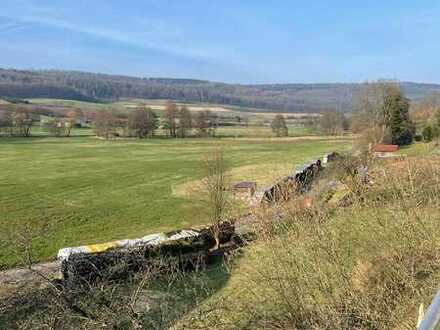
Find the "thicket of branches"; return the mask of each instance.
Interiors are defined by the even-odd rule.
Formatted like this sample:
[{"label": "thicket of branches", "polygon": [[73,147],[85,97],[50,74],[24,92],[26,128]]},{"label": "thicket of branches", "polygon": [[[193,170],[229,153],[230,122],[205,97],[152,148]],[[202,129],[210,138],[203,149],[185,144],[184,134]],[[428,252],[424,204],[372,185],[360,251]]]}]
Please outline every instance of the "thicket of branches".
[{"label": "thicket of branches", "polygon": [[284,136],[288,136],[288,127],[287,127],[285,119],[283,115],[277,114],[271,123],[271,127],[272,131],[276,134],[276,136],[280,137]]},{"label": "thicket of branches", "polygon": [[0,112],[0,135],[6,135],[26,137],[30,137],[32,130],[32,126],[34,122],[34,117],[31,111],[25,108],[16,108],[15,111],[8,111]]},{"label": "thicket of branches", "polygon": [[334,109],[327,109],[329,110],[322,111],[319,120],[319,127],[322,133],[328,135],[340,135],[349,129],[348,125],[348,121],[345,114]]},{"label": "thicket of branches", "polygon": [[366,84],[356,97],[356,110],[352,116],[352,130],[356,133],[362,133],[364,140],[370,143],[382,143],[402,145],[409,144],[413,141],[413,137],[415,133],[415,127],[409,116],[410,100],[404,94],[397,84],[377,82],[378,83]]}]

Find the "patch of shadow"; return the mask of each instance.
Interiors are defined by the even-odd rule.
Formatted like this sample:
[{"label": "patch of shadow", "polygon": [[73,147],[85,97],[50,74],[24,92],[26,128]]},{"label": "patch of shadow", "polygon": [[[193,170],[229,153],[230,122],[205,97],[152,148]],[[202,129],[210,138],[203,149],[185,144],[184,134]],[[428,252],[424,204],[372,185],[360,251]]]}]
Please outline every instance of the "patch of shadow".
[{"label": "patch of shadow", "polygon": [[101,282],[85,291],[65,291],[60,282],[56,285],[62,294],[57,297],[52,287],[36,288],[15,292],[0,300],[0,329],[31,329],[51,323],[55,328],[70,329],[76,329],[92,325],[96,329],[101,329],[100,325],[111,326],[118,329],[130,329],[134,319],[144,329],[168,329],[175,323],[205,300],[223,288],[229,280],[229,272],[222,259],[207,266],[205,269],[191,272],[181,272],[145,277],[138,274],[128,281],[105,283]]},{"label": "patch of shadow", "polygon": [[165,277],[151,283],[147,290],[142,293],[142,297],[139,301],[137,308],[142,315],[142,326],[149,329],[168,329],[185,315],[189,313],[207,299],[223,288],[229,280],[230,275],[228,270],[221,260],[208,266],[207,270],[189,273],[172,279]]}]

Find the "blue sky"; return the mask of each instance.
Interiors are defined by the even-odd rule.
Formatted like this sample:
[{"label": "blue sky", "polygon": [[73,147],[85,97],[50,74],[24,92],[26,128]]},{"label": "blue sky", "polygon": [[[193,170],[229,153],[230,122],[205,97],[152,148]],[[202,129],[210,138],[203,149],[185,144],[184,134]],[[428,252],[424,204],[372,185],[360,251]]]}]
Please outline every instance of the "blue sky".
[{"label": "blue sky", "polygon": [[423,0],[352,1],[338,0],[295,1],[291,0],[124,0],[0,0],[0,66],[31,69],[67,69],[139,76],[182,77],[241,83],[298,82],[347,82],[380,79],[393,79],[440,83],[440,2]]}]

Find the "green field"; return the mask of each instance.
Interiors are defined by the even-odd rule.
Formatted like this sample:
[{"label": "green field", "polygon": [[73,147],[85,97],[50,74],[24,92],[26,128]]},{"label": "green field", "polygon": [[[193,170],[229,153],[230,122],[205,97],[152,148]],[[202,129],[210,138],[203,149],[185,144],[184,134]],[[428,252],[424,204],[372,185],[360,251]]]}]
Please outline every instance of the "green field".
[{"label": "green field", "polygon": [[[329,151],[347,148],[350,144],[348,140],[319,138],[247,139],[196,139],[174,140],[162,139],[102,141],[92,137],[54,138],[36,138],[0,138],[0,232],[4,244],[8,245],[6,239],[11,236],[13,231],[28,223],[33,230],[48,224],[48,236],[35,241],[35,250],[38,261],[53,258],[59,248],[126,238],[140,237],[146,234],[196,225],[207,222],[202,203],[189,197],[185,193],[193,181],[201,178],[200,158],[217,144],[224,149],[228,160],[232,166],[233,179],[254,179],[264,184],[290,171],[303,162]],[[0,247],[0,268],[5,268],[17,263],[17,256]]]}]

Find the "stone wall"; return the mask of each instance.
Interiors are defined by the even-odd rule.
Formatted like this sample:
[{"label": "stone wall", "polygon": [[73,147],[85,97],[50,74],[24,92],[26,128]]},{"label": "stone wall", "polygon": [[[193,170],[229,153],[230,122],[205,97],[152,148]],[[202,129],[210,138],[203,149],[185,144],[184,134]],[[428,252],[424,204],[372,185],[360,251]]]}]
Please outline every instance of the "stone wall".
[{"label": "stone wall", "polygon": [[323,165],[336,160],[340,156],[335,152],[329,154],[325,154],[322,159],[317,159],[311,162],[305,164],[298,170],[283,178],[256,194],[257,200],[253,202],[258,205],[265,204],[270,204],[289,197],[292,193],[305,192],[319,173],[324,168]]},{"label": "stone wall", "polygon": [[[176,231],[151,235],[138,239],[117,241],[108,243],[71,248],[61,249],[58,254],[65,283],[71,285],[77,284],[82,281],[91,282],[101,279],[110,280],[124,278],[133,273],[152,268],[156,271],[163,271],[175,267],[181,269],[190,269],[202,267],[206,264],[209,250],[216,246],[212,227],[208,226],[184,230]],[[219,228],[221,244],[232,242],[234,238],[235,230],[234,224],[230,222],[222,222]]]}]

